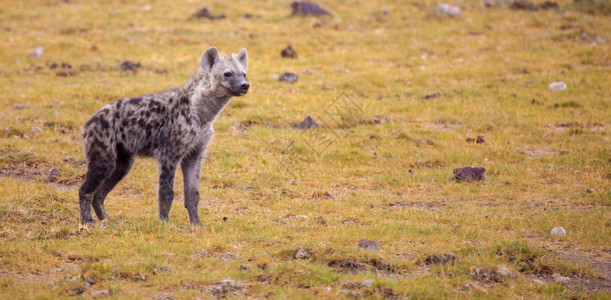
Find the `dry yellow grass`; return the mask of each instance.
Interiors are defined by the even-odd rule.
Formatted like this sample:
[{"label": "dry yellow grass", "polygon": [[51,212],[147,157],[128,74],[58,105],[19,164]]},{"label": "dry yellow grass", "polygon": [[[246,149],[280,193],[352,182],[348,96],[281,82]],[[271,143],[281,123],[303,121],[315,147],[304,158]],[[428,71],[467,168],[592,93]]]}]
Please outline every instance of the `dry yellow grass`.
[{"label": "dry yellow grass", "polygon": [[[110,296],[120,298],[174,298],[215,297],[215,282],[228,277],[247,285],[229,297],[330,298],[357,296],[376,298],[540,298],[609,297],[611,173],[609,78],[611,27],[608,1],[560,2],[558,10],[522,11],[502,7],[485,8],[480,1],[459,1],[463,16],[453,19],[434,14],[435,1],[319,1],[334,14],[333,18],[290,18],[289,1],[215,1],[207,5],[213,14],[226,13],[226,20],[188,19],[203,4],[198,1],[46,1],[4,1],[0,2],[0,159],[0,293],[3,298],[38,298]],[[245,98],[234,99],[215,125],[217,133],[202,171],[200,216],[205,228],[190,227],[182,201],[182,180],[178,175],[170,224],[157,222],[156,169],[152,160],[142,158],[106,200],[108,213],[119,221],[99,223],[86,229],[79,228],[77,189],[85,169],[78,128],[101,106],[122,97],[143,94],[182,84],[195,68],[202,50],[214,44],[223,52],[249,51],[251,91]],[[488,169],[485,182],[457,183],[452,178],[452,169],[465,166],[482,166]],[[505,265],[514,276],[496,283],[472,277],[476,267],[493,269]],[[309,115],[330,125],[326,131],[302,131],[289,129]],[[426,265],[427,256],[453,252],[457,261],[443,265]],[[117,66],[126,59],[143,64],[136,74],[121,71]],[[286,71],[298,72],[300,80],[293,84],[279,82],[276,75]],[[281,59],[280,50],[290,43],[298,51],[298,59]],[[379,251],[360,249],[357,244],[362,237],[379,242]],[[567,236],[554,239],[548,232],[557,225],[566,228]],[[565,81],[569,89],[560,92],[547,89],[552,81]],[[294,250],[302,247],[311,255],[303,260],[293,259]],[[38,60],[25,54],[40,45],[45,55]],[[466,143],[465,139],[484,135],[486,144]],[[553,272],[570,278],[568,284],[555,283]],[[373,286],[362,286],[363,279],[374,279]],[[73,72],[61,67],[62,62],[71,64]],[[55,70],[48,67],[52,61],[61,65]]]}]

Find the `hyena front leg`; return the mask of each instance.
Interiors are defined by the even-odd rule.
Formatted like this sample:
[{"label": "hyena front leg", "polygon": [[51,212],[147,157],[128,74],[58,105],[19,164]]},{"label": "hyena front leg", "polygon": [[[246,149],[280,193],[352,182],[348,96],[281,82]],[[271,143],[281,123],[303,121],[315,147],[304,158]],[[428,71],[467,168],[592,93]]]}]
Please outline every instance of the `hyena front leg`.
[{"label": "hyena front leg", "polygon": [[174,184],[175,174],[177,166],[179,159],[170,159],[161,157],[163,158],[158,159],[159,179],[158,189],[159,217],[162,221],[169,221],[169,213],[173,201],[174,193]]},{"label": "hyena front leg", "polygon": [[197,147],[196,149],[182,159],[181,166],[183,175],[184,189],[184,204],[189,216],[189,220],[192,225],[201,225],[198,215],[199,189],[200,181],[201,164],[203,156],[203,152],[201,147]]}]

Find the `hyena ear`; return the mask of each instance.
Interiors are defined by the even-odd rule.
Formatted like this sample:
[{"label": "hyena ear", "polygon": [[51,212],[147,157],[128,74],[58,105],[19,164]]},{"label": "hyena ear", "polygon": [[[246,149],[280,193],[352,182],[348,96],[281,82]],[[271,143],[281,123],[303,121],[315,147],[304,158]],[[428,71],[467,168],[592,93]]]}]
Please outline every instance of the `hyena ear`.
[{"label": "hyena ear", "polygon": [[248,63],[248,55],[246,50],[245,48],[241,50],[237,57],[238,62],[241,64],[245,71],[246,69],[247,71]]},{"label": "hyena ear", "polygon": [[218,62],[219,58],[219,56],[218,51],[216,47],[210,47],[202,54],[200,64],[203,70],[209,72],[212,68],[214,64]]}]

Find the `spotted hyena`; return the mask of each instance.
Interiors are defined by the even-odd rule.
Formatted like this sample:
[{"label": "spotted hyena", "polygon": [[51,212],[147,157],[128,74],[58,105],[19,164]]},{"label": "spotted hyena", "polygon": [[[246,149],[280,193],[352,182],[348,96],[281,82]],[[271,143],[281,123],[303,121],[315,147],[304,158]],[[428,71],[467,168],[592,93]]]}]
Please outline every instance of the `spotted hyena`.
[{"label": "spotted hyena", "polygon": [[156,159],[159,175],[158,191],[159,219],[168,220],[174,193],[173,190],[175,173],[180,163],[184,180],[184,204],[187,210],[191,224],[201,224],[198,217],[199,187],[202,159],[214,133],[213,122],[233,96],[243,96],[248,92],[249,86],[246,77],[248,58],[245,48],[237,55],[220,55],[215,47],[206,50],[202,55],[199,69],[182,87],[162,92],[118,100],[103,107],[83,126],[82,132],[88,168],[84,181],[79,190],[79,199],[81,222],[85,224],[92,223],[91,205],[100,221],[108,217],[103,206],[105,197],[129,171],[134,161],[135,156],[148,156]]}]

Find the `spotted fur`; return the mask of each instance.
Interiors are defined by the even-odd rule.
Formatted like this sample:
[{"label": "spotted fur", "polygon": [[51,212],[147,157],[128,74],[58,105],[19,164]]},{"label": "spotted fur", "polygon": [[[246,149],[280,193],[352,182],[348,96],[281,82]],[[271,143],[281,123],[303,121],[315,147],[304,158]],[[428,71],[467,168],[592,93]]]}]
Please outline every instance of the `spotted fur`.
[{"label": "spotted fur", "polygon": [[169,221],[169,213],[173,199],[173,190],[175,173],[180,163],[184,180],[185,204],[191,224],[200,224],[197,212],[199,197],[199,184],[202,159],[214,133],[213,123],[232,97],[245,95],[250,87],[245,74],[248,63],[248,58],[245,48],[237,55],[219,55],[216,47],[211,47],[202,54],[198,71],[181,87],[167,91],[130,98],[120,99],[101,108],[82,128],[83,142],[88,165],[88,169],[83,183],[79,190],[79,201],[82,224],[92,223],[91,206],[100,220],[107,218],[104,206],[105,197],[129,171],[136,156],[153,157],[157,162],[159,177],[158,189],[159,219]]}]

